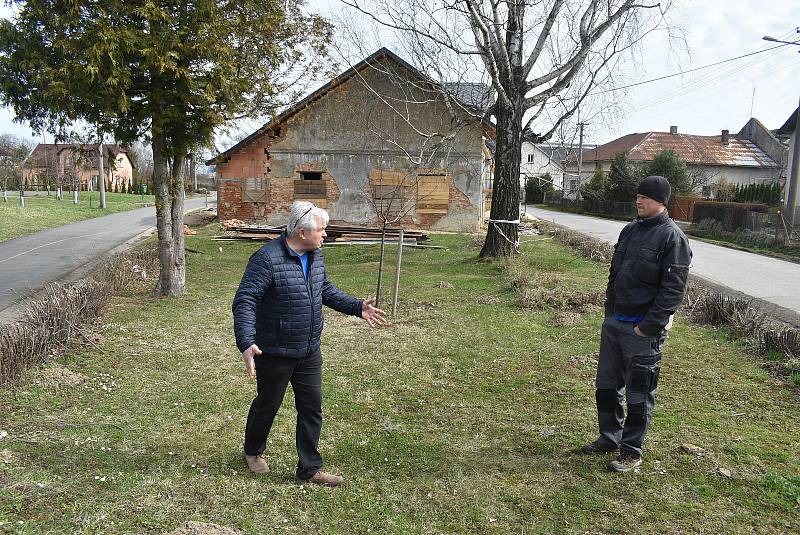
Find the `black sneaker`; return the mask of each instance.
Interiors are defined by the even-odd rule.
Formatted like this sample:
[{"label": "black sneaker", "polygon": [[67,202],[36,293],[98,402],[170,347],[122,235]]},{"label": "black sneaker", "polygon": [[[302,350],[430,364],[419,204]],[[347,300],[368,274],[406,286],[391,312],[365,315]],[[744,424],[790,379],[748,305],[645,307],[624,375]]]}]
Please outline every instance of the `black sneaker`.
[{"label": "black sneaker", "polygon": [[604,454],[613,453],[619,451],[618,446],[617,448],[609,449],[605,447],[600,444],[599,440],[595,440],[594,442],[586,444],[581,447],[581,452],[585,454]]},{"label": "black sneaker", "polygon": [[614,472],[623,473],[634,469],[640,466],[642,463],[641,457],[632,452],[623,451],[617,459],[611,460],[608,464],[608,469]]}]

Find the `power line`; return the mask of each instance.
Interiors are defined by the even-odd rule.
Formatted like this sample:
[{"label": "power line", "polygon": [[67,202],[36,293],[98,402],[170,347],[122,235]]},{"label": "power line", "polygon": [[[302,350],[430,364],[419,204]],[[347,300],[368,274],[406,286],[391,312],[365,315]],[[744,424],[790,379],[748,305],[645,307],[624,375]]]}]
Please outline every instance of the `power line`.
[{"label": "power line", "polygon": [[[719,71],[706,74],[695,80],[690,81],[684,87],[678,87],[668,90],[661,94],[646,100],[635,105],[637,110],[641,110],[653,107],[657,107],[677,98],[684,98],[688,95],[700,91],[707,91],[712,90],[716,92],[720,84],[725,83],[725,79],[731,76],[739,73],[757,64],[763,64],[763,58],[758,58],[739,64],[732,65]],[[786,60],[781,60],[773,65],[782,64],[786,63]],[[767,56],[771,59],[778,53],[774,52]],[[794,61],[794,58],[789,58],[790,61]]]},{"label": "power line", "polygon": [[590,93],[590,95],[594,95],[611,92],[638,86],[682,75],[716,66],[759,54],[779,48],[783,48],[789,44],[782,44],[776,46],[756,51],[706,65],[687,70],[635,83]]}]

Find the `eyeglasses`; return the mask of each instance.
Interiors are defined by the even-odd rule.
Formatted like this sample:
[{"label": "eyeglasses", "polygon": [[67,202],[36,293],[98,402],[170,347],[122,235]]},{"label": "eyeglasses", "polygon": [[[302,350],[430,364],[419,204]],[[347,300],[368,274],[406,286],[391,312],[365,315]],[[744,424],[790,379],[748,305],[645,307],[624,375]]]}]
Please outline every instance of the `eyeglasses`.
[{"label": "eyeglasses", "polygon": [[296,230],[296,229],[300,222],[310,211],[314,209],[313,205],[307,210],[296,220],[293,228],[292,231]]}]

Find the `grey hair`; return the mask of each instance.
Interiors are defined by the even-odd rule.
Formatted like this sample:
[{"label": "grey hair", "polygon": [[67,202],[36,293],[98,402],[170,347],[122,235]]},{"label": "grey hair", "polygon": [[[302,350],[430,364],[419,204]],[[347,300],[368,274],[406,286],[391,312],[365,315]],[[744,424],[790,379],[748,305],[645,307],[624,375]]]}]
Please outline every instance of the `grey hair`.
[{"label": "grey hair", "polygon": [[296,201],[292,204],[291,211],[287,225],[287,235],[296,235],[301,228],[308,230],[312,230],[316,229],[317,223],[316,219],[321,219],[324,226],[328,224],[329,220],[329,215],[326,210],[316,206],[312,203],[307,201]]}]

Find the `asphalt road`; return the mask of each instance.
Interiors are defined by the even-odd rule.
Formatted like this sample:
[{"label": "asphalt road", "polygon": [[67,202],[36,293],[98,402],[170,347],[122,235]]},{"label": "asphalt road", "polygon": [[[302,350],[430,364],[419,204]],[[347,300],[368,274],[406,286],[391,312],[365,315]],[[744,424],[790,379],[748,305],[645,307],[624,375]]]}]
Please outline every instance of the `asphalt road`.
[{"label": "asphalt road", "polygon": [[[62,279],[104,254],[155,227],[156,223],[155,207],[148,207],[91,219],[39,232],[32,235],[0,243],[0,316],[14,304],[36,293],[50,282]],[[185,205],[186,211],[205,208],[206,199],[202,197],[186,198]],[[216,206],[216,196],[209,195],[209,207]]]},{"label": "asphalt road", "polygon": [[[693,253],[693,261],[690,273],[713,283],[736,291],[788,310],[800,316],[800,264],[794,263],[715,245],[690,238],[690,243]],[[616,221],[575,214],[547,210],[528,206],[526,212],[542,219],[548,220],[591,236],[615,243],[619,233],[626,223]]]}]

